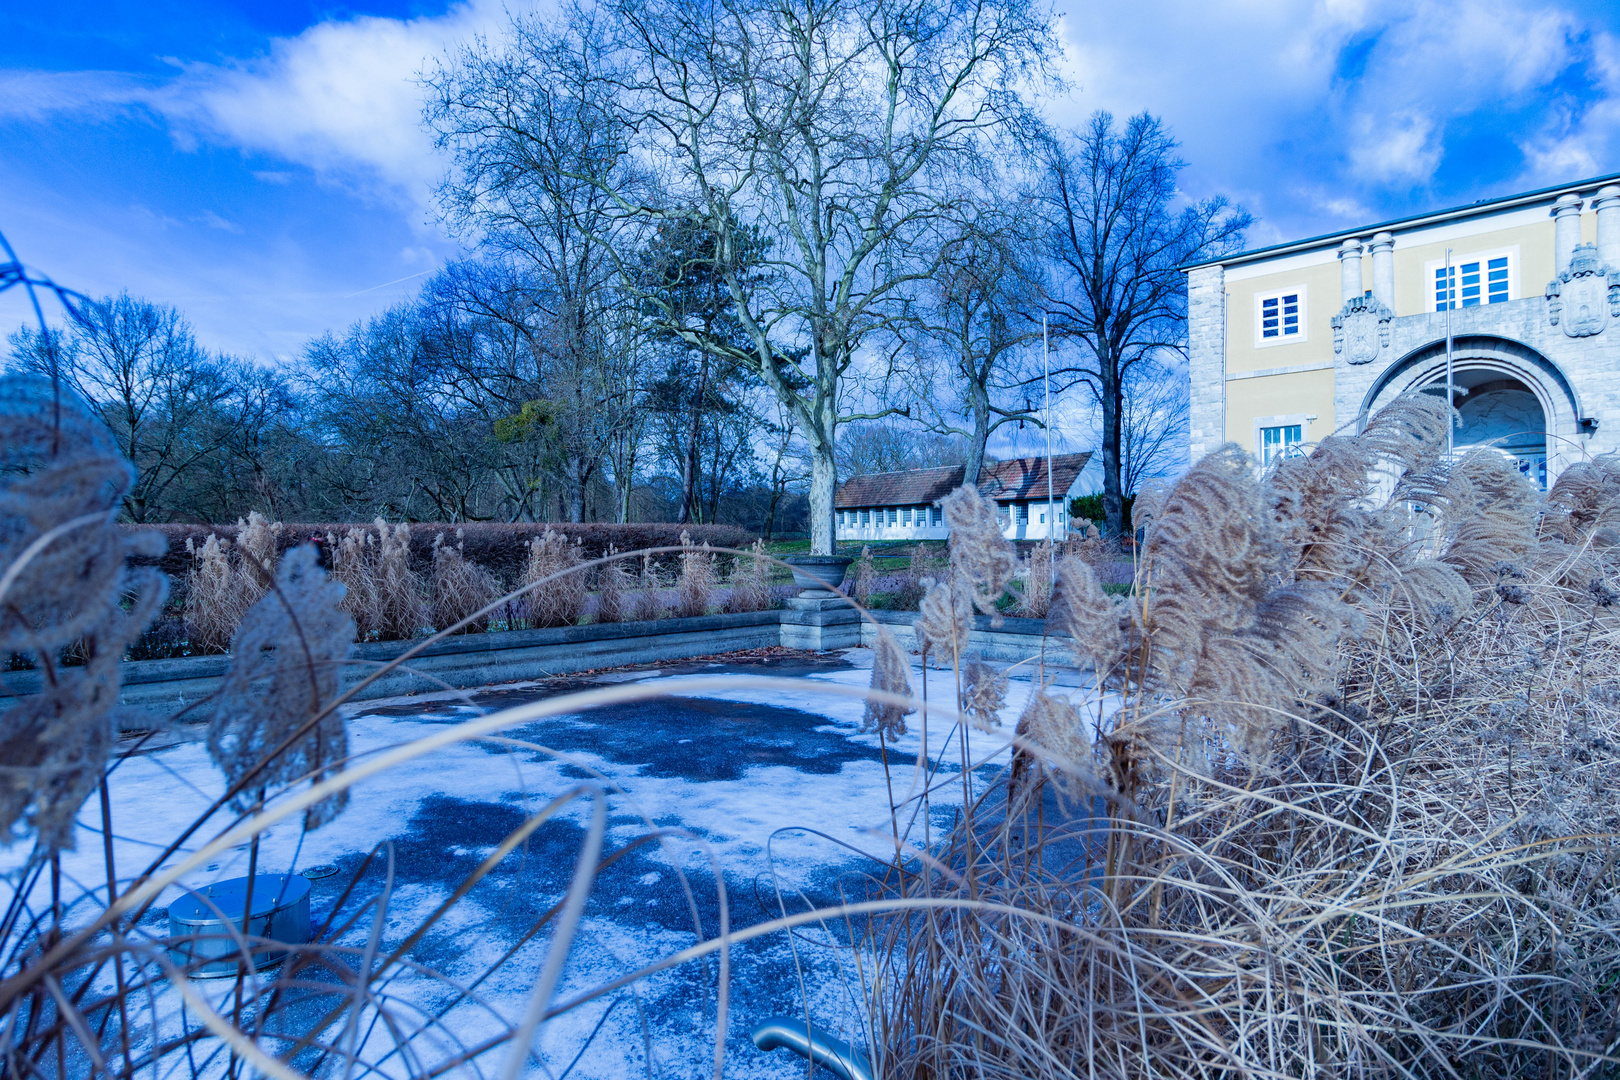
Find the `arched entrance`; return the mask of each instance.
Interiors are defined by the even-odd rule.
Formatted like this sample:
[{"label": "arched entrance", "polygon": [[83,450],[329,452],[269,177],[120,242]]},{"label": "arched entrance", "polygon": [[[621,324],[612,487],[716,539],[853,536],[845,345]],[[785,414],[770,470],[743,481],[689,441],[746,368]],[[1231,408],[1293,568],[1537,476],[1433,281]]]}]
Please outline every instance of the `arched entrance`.
[{"label": "arched entrance", "polygon": [[[1453,402],[1461,416],[1461,426],[1454,431],[1454,445],[1461,450],[1489,446],[1513,458],[1531,481],[1543,488],[1580,452],[1578,436],[1581,412],[1573,389],[1563,373],[1540,353],[1518,342],[1496,337],[1474,336],[1456,338],[1453,347]],[[1395,397],[1411,391],[1443,393],[1446,380],[1445,344],[1443,340],[1419,348],[1390,366],[1372,385],[1362,401],[1361,422]]]},{"label": "arched entrance", "polygon": [[[1460,415],[1460,423],[1452,435],[1458,453],[1479,448],[1493,449],[1513,459],[1521,472],[1543,490],[1547,483],[1547,421],[1540,401],[1530,386],[1517,378],[1505,377],[1489,369],[1472,368],[1455,371],[1453,403]],[[1444,375],[1432,385],[1434,394],[1444,394]]]}]

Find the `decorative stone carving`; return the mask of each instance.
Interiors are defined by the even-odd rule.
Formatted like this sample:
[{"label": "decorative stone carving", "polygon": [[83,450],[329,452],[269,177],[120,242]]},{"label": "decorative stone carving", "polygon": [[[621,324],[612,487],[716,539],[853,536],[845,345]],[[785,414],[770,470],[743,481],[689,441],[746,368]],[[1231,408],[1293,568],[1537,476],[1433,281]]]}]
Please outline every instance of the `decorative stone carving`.
[{"label": "decorative stone carving", "polygon": [[1591,337],[1603,331],[1609,317],[1620,317],[1620,271],[1606,267],[1599,256],[1597,246],[1583,243],[1575,248],[1568,267],[1550,282],[1546,291],[1548,319],[1553,326],[1561,326],[1566,335],[1573,338]]},{"label": "decorative stone carving", "polygon": [[1357,295],[1348,299],[1339,313],[1331,319],[1335,354],[1343,354],[1349,363],[1359,365],[1370,363],[1378,358],[1380,352],[1389,345],[1394,311],[1373,296]]}]

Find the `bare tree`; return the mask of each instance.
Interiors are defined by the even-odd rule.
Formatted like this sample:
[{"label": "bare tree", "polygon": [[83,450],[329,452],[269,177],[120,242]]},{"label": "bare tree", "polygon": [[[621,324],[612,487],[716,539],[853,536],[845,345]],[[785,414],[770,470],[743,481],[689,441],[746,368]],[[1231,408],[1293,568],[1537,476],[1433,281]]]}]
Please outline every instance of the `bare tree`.
[{"label": "bare tree", "polygon": [[[614,0],[605,8],[569,7],[554,25],[517,20],[503,50],[476,45],[434,80],[440,105],[433,114],[465,177],[490,143],[510,145],[525,168],[556,168],[609,194],[622,214],[636,222],[695,220],[715,234],[717,261],[748,341],[743,351],[683,330],[693,344],[744,359],[794,412],[811,454],[812,551],[832,552],[837,426],[857,416],[841,411],[840,393],[844,378],[895,325],[908,288],[927,274],[937,220],[960,196],[953,177],[972,167],[980,133],[1025,116],[1015,91],[1053,51],[1047,11],[1026,0],[973,0],[956,6],[920,8],[909,0],[722,0],[706,5],[675,0]],[[562,91],[573,95],[571,110],[618,117],[603,139],[624,138],[622,158],[580,163],[530,147],[552,137],[534,118],[537,104]],[[742,229],[769,246],[761,274],[743,254]],[[654,190],[627,168],[614,172],[624,161],[645,162],[660,181]],[[491,188],[473,179],[461,183],[482,198]]]},{"label": "bare tree", "polygon": [[1187,464],[1189,424],[1189,384],[1185,371],[1154,362],[1135,366],[1128,376],[1122,400],[1121,488],[1123,494],[1135,494],[1145,479],[1175,472]]},{"label": "bare tree", "polygon": [[138,476],[123,500],[125,513],[135,522],[157,521],[196,512],[190,504],[191,485],[204,471],[216,467],[233,439],[239,438],[245,426],[265,417],[259,397],[247,391],[253,373],[241,362],[211,355],[198,345],[189,325],[177,310],[123,294],[83,303],[81,320],[62,331],[44,332],[23,328],[11,337],[13,367],[60,379],[95,408],[115,437],[121,453],[135,465]]},{"label": "bare tree", "polygon": [[1252,218],[1220,196],[1176,207],[1180,197],[1175,181],[1184,164],[1175,154],[1177,145],[1158,119],[1145,113],[1130,118],[1121,130],[1110,113],[1096,112],[1085,127],[1069,136],[1045,139],[1043,196],[1049,224],[1049,251],[1054,277],[1048,293],[1053,329],[1079,349],[1080,357],[1053,370],[1070,385],[1081,383],[1091,389],[1101,414],[1104,524],[1110,536],[1123,536],[1122,471],[1125,420],[1124,395],[1133,369],[1166,350],[1185,354],[1186,299],[1180,266],[1238,249]]},{"label": "bare tree", "polygon": [[945,241],[919,311],[930,348],[918,357],[916,400],[920,419],[930,431],[960,439],[965,445],[966,476],[978,477],[989,437],[1004,424],[1038,419],[1026,408],[1007,401],[1007,394],[1020,388],[1029,374],[1025,353],[1028,345],[1039,337],[1039,323],[1030,316],[1042,300],[1031,252],[1039,242],[1038,234],[1020,224],[1019,206],[1004,195],[979,208]]},{"label": "bare tree", "polygon": [[[548,48],[580,44],[583,54],[547,54],[547,80],[527,81],[474,48],[454,70],[431,80],[428,118],[456,159],[455,175],[438,189],[439,200],[453,229],[479,242],[487,258],[512,270],[492,291],[478,275],[465,279],[462,299],[485,317],[503,321],[522,339],[529,355],[517,366],[491,374],[516,410],[526,401],[546,401],[559,453],[569,521],[584,520],[587,491],[598,478],[605,457],[633,415],[634,380],[624,369],[640,358],[632,322],[621,317],[629,298],[620,287],[620,251],[638,247],[637,222],[623,215],[610,192],[637,193],[647,181],[625,153],[624,130],[609,106],[590,92],[596,74],[582,63],[599,45],[587,27],[580,42],[550,41]],[[510,96],[515,76],[522,91],[521,101]]]}]

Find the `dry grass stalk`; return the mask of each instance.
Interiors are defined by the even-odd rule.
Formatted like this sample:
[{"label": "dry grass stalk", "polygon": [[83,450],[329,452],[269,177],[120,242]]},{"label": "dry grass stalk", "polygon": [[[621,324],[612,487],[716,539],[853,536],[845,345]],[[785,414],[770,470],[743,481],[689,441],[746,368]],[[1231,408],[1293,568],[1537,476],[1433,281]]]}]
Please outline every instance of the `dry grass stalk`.
[{"label": "dry grass stalk", "polygon": [[325,535],[331,562],[331,576],[345,588],[342,607],[355,621],[360,640],[369,640],[378,634],[381,622],[380,606],[373,557],[374,542],[370,532],[354,527],[340,537],[329,532]]},{"label": "dry grass stalk", "polygon": [[[870,686],[874,690],[907,698],[913,696],[908,676],[909,661],[886,626],[879,626]],[[862,732],[877,732],[884,739],[890,741],[906,734],[907,729],[904,717],[916,711],[913,707],[899,705],[892,702],[867,699],[861,727]]]},{"label": "dry grass stalk", "polygon": [[[431,620],[436,629],[445,629],[489,605],[502,594],[500,583],[488,570],[467,558],[464,551],[462,530],[458,529],[456,545],[447,544],[442,532],[435,537],[433,548],[433,578]],[[460,633],[484,632],[488,627],[491,616],[487,614],[461,628]]]},{"label": "dry grass stalk", "polygon": [[[1548,494],[1545,514],[1500,459],[1443,460],[1446,405],[1423,398],[1401,400],[1355,437],[1336,437],[1261,479],[1236,447],[1208,456],[1152,504],[1137,503],[1148,532],[1133,595],[1108,599],[1083,561],[1064,559],[1051,624],[1068,631],[1106,679],[1071,702],[1054,688],[1036,691],[1022,714],[1009,786],[983,788],[933,858],[936,871],[892,873],[887,893],[962,905],[875,921],[860,946],[877,961],[866,983],[879,1071],[886,1075],[1078,1076],[1620,1076],[1620,808],[1620,591],[1620,552],[1604,536],[1620,518],[1620,467],[1594,462]],[[956,616],[948,590],[936,585],[923,605],[931,643],[948,642]],[[1066,796],[1070,816],[1056,815],[1040,794],[1050,784]],[[972,585],[981,602],[996,579],[982,572]]]},{"label": "dry grass stalk", "polygon": [[[631,579],[624,567],[624,560],[616,560],[601,567],[598,572],[598,599],[596,623],[614,623],[624,621],[628,612],[627,593],[631,587]],[[616,548],[609,544],[607,555],[612,556],[618,553]]]},{"label": "dry grass stalk", "polygon": [[[311,723],[338,696],[340,667],[355,640],[355,623],[341,607],[344,589],[319,567],[313,546],[293,549],[282,559],[271,591],[248,611],[232,641],[233,660],[222,683],[207,734],[208,751],[232,788],[241,787],[234,804],[245,812],[261,801],[264,793],[304,779],[317,782],[347,757],[346,732],[341,714],[335,709]],[[305,813],[305,827],[313,829],[335,817],[347,802],[347,790],[312,805]]]},{"label": "dry grass stalk", "polygon": [[679,617],[696,617],[708,614],[711,603],[716,574],[715,565],[715,555],[705,543],[700,546],[693,545],[689,536],[683,532],[682,541],[683,551],[680,556],[681,568],[678,582],[675,614]]},{"label": "dry grass stalk", "polygon": [[667,617],[668,611],[662,588],[659,570],[652,556],[648,554],[643,556],[634,594],[632,617],[638,621],[658,620]]},{"label": "dry grass stalk", "polygon": [[732,612],[751,612],[767,610],[771,605],[771,593],[769,581],[770,564],[767,558],[763,541],[756,539],[751,548],[752,555],[734,558],[730,580],[730,591],[725,610]]},{"label": "dry grass stalk", "polygon": [[[30,658],[41,675],[41,692],[18,698],[0,712],[0,841],[8,845],[27,831],[38,839],[32,865],[53,851],[74,846],[75,814],[102,780],[116,739],[110,713],[118,702],[123,654],[161,607],[166,582],[153,570],[128,570],[127,555],[154,555],[150,545],[124,539],[113,523],[134,475],[112,446],[99,419],[67,391],[27,376],[0,377],[0,654]],[[70,668],[57,664],[61,651],[72,646],[83,663]]]},{"label": "dry grass stalk", "polygon": [[229,646],[230,640],[246,608],[243,604],[243,591],[239,588],[238,575],[229,558],[229,543],[211,533],[199,547],[188,537],[186,551],[194,560],[187,576],[183,615],[191,648],[199,652],[224,652]]},{"label": "dry grass stalk", "polygon": [[245,612],[267,593],[277,565],[277,540],[284,527],[279,523],[271,523],[256,512],[251,512],[247,521],[238,520],[238,538],[235,546],[211,532],[200,546],[188,537],[184,548],[194,561],[188,572],[183,614],[191,647],[199,652],[224,652]]},{"label": "dry grass stalk", "polygon": [[925,590],[923,582],[933,571],[933,565],[927,556],[922,543],[913,546],[906,572],[901,577],[895,600],[895,607],[899,610],[917,610]]},{"label": "dry grass stalk", "polygon": [[379,516],[374,523],[380,539],[375,550],[373,574],[377,609],[377,628],[382,638],[407,640],[416,636],[425,628],[428,621],[427,605],[423,602],[421,585],[410,563],[410,528],[403,523],[391,527]]},{"label": "dry grass stalk", "polygon": [[564,534],[548,529],[543,536],[531,541],[523,585],[529,586],[551,577],[526,595],[527,618],[533,627],[571,626],[577,624],[584,613],[588,598],[586,575],[578,569],[583,560],[579,541],[570,542]]},{"label": "dry grass stalk", "polygon": [[1049,539],[1033,547],[1026,564],[1026,579],[1018,605],[1018,614],[1030,618],[1046,618],[1052,603],[1054,584],[1054,546]]},{"label": "dry grass stalk", "polygon": [[845,590],[849,597],[862,607],[869,607],[875,586],[876,572],[870,545],[863,545],[860,555],[849,570]]}]

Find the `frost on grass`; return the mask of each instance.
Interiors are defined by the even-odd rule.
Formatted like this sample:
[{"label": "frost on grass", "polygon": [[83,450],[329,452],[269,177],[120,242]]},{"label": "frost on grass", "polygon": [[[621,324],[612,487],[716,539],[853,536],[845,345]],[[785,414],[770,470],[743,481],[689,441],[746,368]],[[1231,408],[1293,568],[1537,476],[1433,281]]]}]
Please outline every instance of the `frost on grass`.
[{"label": "frost on grass", "polygon": [[[270,592],[248,611],[232,641],[232,662],[221,687],[207,735],[208,751],[232,788],[241,787],[234,804],[244,812],[259,801],[259,793],[307,778],[316,783],[347,756],[346,730],[337,709],[326,711],[339,692],[340,667],[355,639],[355,623],[341,605],[345,590],[319,567],[314,547],[302,546],[284,556]],[[334,817],[348,800],[346,790],[306,810],[306,825],[313,829]]]},{"label": "frost on grass", "polygon": [[0,840],[8,844],[32,831],[45,850],[73,847],[74,816],[101,780],[116,736],[111,713],[119,698],[121,658],[162,604],[166,583],[155,570],[127,570],[126,555],[156,553],[121,535],[113,521],[134,477],[131,468],[116,454],[102,424],[67,390],[28,376],[0,377],[0,655],[15,654],[31,660],[43,679],[41,693],[20,698],[0,715]]}]

